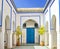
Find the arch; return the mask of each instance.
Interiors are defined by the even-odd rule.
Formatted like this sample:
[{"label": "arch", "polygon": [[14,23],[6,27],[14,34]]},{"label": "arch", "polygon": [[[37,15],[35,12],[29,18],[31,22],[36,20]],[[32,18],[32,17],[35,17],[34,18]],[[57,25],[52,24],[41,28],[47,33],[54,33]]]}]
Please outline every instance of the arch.
[{"label": "arch", "polygon": [[53,49],[56,48],[57,48],[57,37],[56,26],[56,16],[54,15],[52,16],[51,25],[51,43],[52,41],[51,45]]},{"label": "arch", "polygon": [[[38,33],[38,23],[34,20],[33,19],[28,19],[28,20],[26,20],[23,24],[25,26],[25,28],[22,28],[22,40],[21,41],[22,41],[22,43],[26,44],[27,43],[28,44],[28,42],[27,42],[29,38],[27,38],[28,36],[31,33],[33,34],[31,36],[30,38],[33,39],[32,41],[34,41],[34,45],[35,43],[39,43],[39,39],[40,39],[40,37]],[[30,33],[29,31],[31,31]],[[33,38],[31,38],[32,36]],[[36,26],[37,25],[37,27]],[[33,32],[33,33],[32,33]]]},{"label": "arch", "polygon": [[5,21],[5,28],[4,39],[4,45],[6,49],[8,45],[8,31],[10,28],[10,20],[9,16],[6,16]]},{"label": "arch", "polygon": [[[38,23],[35,20],[30,19],[26,21],[23,23],[23,27],[25,27],[26,28],[27,26],[30,25],[30,27],[35,27],[35,28],[38,28]],[[33,24],[31,25],[31,24]],[[32,26],[33,25],[33,26]]]},{"label": "arch", "polygon": [[9,16],[6,16],[5,21],[5,25],[6,27],[4,28],[9,29],[10,29],[10,20]]},{"label": "arch", "polygon": [[38,23],[36,21],[32,19],[29,19],[24,22],[32,21]]},{"label": "arch", "polygon": [[51,27],[56,30],[56,16],[54,14],[52,17],[51,23]]}]

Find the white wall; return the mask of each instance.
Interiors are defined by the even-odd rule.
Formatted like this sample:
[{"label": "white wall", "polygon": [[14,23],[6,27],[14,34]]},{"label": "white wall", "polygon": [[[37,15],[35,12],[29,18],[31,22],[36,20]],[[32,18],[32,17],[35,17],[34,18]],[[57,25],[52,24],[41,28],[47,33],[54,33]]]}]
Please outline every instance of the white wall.
[{"label": "white wall", "polygon": [[[42,25],[43,24],[43,21],[42,20],[43,20],[43,13],[19,13],[17,14],[17,18],[16,19],[17,19],[16,26],[20,25],[20,23],[22,24],[22,23],[24,23],[24,21],[28,20],[28,19],[34,19],[37,23],[40,23],[39,25]],[[21,20],[22,22],[20,22],[20,17],[22,20]],[[39,18],[37,18],[38,17],[40,16],[40,20],[39,20]],[[34,16],[38,16],[36,18]],[[24,18],[21,18],[21,17],[24,17]],[[39,22],[39,21],[41,21]],[[25,16],[25,17],[24,17]],[[29,17],[29,18],[28,17]],[[32,18],[33,17],[33,18]],[[37,18],[37,19],[36,18]],[[41,22],[41,23],[40,23]]]},{"label": "white wall", "polygon": [[[3,7],[3,13],[2,26],[2,39],[1,44],[2,42],[1,47],[1,49],[4,49],[4,39],[5,27],[5,19],[8,14],[10,20],[11,16],[10,13],[11,15],[11,10],[10,12],[11,9],[7,2],[5,1],[7,0],[4,0],[3,4],[4,2]],[[15,22],[15,17],[11,17],[13,18],[12,21],[11,26],[11,30],[7,32],[13,33],[13,25],[12,27],[13,23],[13,19]],[[10,47],[8,48],[12,48],[12,38],[10,37],[12,37],[12,34],[10,34],[11,36],[9,37],[10,39],[9,39],[10,41],[9,45],[10,43]],[[12,8],[12,11],[14,10],[16,12],[13,7],[11,3],[10,4],[10,0],[8,0],[8,1]],[[15,16],[13,12],[12,12],[12,16]]]},{"label": "white wall", "polygon": [[[10,8],[6,1],[7,0],[4,0],[4,2],[3,6],[4,4],[3,9],[3,14],[2,25],[2,37],[1,35],[2,39],[1,43],[2,43],[0,48],[3,49],[4,49],[4,39],[5,27],[5,19],[7,15],[8,15],[10,19]],[[7,9],[8,9],[8,10],[7,11]]]},{"label": "white wall", "polygon": [[[59,32],[59,5],[57,4],[59,4],[58,0],[55,0],[53,4],[51,4],[53,0],[51,2],[45,11],[48,10],[48,11],[45,15],[46,20],[45,21],[45,22],[48,21],[48,25],[49,29],[48,27],[49,31],[49,48],[51,48],[52,40],[52,34],[51,33],[55,31],[51,31],[50,30],[50,26],[51,28],[50,22],[52,18],[53,15],[57,16],[56,17],[56,28],[57,34],[58,32],[57,36],[57,40],[56,38],[57,42],[57,48],[59,49],[59,45],[58,47],[59,43],[58,45],[59,41],[59,34],[58,36]],[[52,5],[51,7],[50,9],[50,5]],[[54,36],[56,36],[55,34]],[[55,45],[56,45],[56,44],[55,43]],[[53,46],[54,46],[54,45],[53,44]],[[56,33],[56,32],[55,32],[55,33]]]},{"label": "white wall", "polygon": [[52,16],[55,15],[56,17],[56,30],[58,34],[59,30],[59,7],[58,2],[59,4],[58,0],[55,0],[52,6],[51,7],[51,18],[52,20]]},{"label": "white wall", "polygon": [[[43,25],[43,19],[44,21],[43,17],[43,13],[18,13],[16,19],[17,19],[16,24],[16,28],[18,25],[21,26],[22,30],[22,35],[23,33],[22,38],[22,43],[25,43],[26,45],[26,29],[23,29],[22,25],[23,27],[23,22],[24,24],[27,20],[31,19],[37,22],[40,28],[40,25]],[[35,31],[35,43],[38,43],[39,42],[38,38],[39,39],[37,32],[38,32],[36,28]],[[27,27],[29,26],[30,27],[29,25],[31,24],[29,24]],[[37,35],[36,36],[36,34],[37,34]],[[21,42],[21,39],[20,40]]]}]

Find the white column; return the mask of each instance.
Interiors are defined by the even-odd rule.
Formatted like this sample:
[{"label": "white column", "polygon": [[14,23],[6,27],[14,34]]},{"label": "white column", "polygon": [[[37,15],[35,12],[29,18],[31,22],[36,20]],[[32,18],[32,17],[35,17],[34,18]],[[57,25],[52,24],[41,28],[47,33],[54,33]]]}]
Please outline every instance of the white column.
[{"label": "white column", "polygon": [[16,34],[14,34],[14,45],[16,45]]},{"label": "white column", "polygon": [[40,42],[43,41],[45,41],[45,37],[44,39],[45,35],[45,34],[41,35],[40,36]]},{"label": "white column", "polygon": [[49,49],[51,49],[52,48],[51,43],[52,43],[51,40],[51,33],[49,33]]},{"label": "white column", "polygon": [[47,44],[48,41],[47,40],[48,36],[47,38],[47,32],[45,32],[45,46],[47,46],[48,42]]},{"label": "white column", "polygon": [[0,28],[0,49],[4,49],[4,33],[2,32],[2,28]]},{"label": "white column", "polygon": [[12,37],[11,30],[7,30],[8,36],[8,48],[12,48]]},{"label": "white column", "polygon": [[60,49],[60,33],[58,33],[57,36],[57,49]]}]

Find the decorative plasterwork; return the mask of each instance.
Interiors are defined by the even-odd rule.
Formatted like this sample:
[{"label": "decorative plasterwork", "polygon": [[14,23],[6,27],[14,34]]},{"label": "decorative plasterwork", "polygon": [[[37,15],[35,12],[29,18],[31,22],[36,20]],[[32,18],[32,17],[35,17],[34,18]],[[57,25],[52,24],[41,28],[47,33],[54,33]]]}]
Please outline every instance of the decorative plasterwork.
[{"label": "decorative plasterwork", "polygon": [[43,12],[44,8],[17,8],[17,11],[20,12]]}]

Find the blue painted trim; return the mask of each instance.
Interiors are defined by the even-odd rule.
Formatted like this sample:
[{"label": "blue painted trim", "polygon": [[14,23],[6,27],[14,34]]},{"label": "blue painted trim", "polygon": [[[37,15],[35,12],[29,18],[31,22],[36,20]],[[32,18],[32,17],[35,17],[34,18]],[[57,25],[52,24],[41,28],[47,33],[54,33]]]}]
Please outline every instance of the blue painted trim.
[{"label": "blue painted trim", "polygon": [[12,8],[8,1],[9,0],[6,0],[6,1],[10,7],[10,30],[11,28],[12,24],[11,26],[12,22]]},{"label": "blue painted trim", "polygon": [[50,8],[53,4],[55,0],[53,0],[50,6]]},{"label": "blue painted trim", "polygon": [[2,21],[3,15],[3,6],[4,0],[2,0],[2,7],[0,7],[1,9],[1,23],[0,27],[2,27],[2,23],[3,19]]},{"label": "blue painted trim", "polygon": [[49,11],[47,10],[43,13],[45,14]]},{"label": "blue painted trim", "polygon": [[44,13],[47,8],[52,0],[49,0],[43,12]]},{"label": "blue painted trim", "polygon": [[49,8],[49,12],[50,20],[50,31],[51,29],[51,7],[53,4],[55,0],[53,0]]},{"label": "blue painted trim", "polygon": [[46,15],[48,11],[48,9],[47,9],[44,14],[44,23],[45,21],[44,25],[46,26],[46,21],[45,23],[46,19],[45,15]]},{"label": "blue painted trim", "polygon": [[11,3],[15,10],[17,11],[16,8],[15,4],[13,0],[10,0]]},{"label": "blue painted trim", "polygon": [[60,0],[59,1],[59,27],[60,25]]}]

